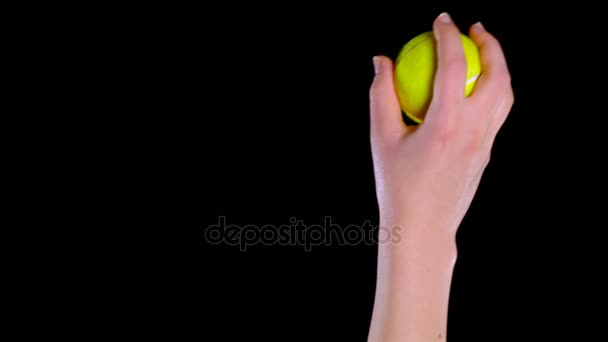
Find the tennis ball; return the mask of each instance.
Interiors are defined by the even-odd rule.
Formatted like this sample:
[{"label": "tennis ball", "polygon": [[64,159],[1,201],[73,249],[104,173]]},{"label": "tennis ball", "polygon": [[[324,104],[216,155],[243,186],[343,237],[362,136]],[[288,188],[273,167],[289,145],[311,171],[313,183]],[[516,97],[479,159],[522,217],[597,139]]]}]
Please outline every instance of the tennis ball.
[{"label": "tennis ball", "polygon": [[[432,98],[434,78],[437,65],[436,44],[433,33],[429,31],[417,36],[405,44],[399,53],[395,65],[395,85],[401,108],[408,118],[417,123],[422,122]],[[472,92],[478,78],[481,73],[481,64],[478,46],[468,37],[461,33],[461,37],[467,68],[465,96],[469,96]]]}]

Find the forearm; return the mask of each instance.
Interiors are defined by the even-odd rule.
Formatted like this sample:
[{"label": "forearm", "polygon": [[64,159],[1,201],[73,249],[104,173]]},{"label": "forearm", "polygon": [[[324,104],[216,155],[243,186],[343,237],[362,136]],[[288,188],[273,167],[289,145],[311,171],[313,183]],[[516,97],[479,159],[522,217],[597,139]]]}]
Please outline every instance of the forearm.
[{"label": "forearm", "polygon": [[449,295],[453,269],[456,259],[456,248],[454,236],[451,229],[439,229],[402,224],[400,230],[394,230],[395,224],[387,224],[381,221],[381,225],[393,231],[390,241],[379,243],[376,297],[370,330],[369,341],[386,341],[419,342],[445,340],[446,335]]},{"label": "forearm", "polygon": [[423,122],[418,125],[407,125],[403,123],[404,100],[396,91],[402,87],[394,82],[404,70],[383,55],[374,57],[374,80],[370,88],[370,136],[381,226],[391,229],[397,225],[403,227],[397,240],[379,241],[377,284],[373,316],[370,328],[369,341],[423,342],[445,340],[450,287],[456,256],[455,236],[458,226],[470,205],[489,160],[492,145],[513,104],[514,97],[508,67],[499,42],[478,23],[471,27],[469,35],[479,49],[483,72],[476,82],[472,94],[467,94],[468,64],[470,59],[466,55],[461,32],[447,13],[443,13],[433,22],[433,35],[436,45],[430,51],[436,58],[436,69],[432,69],[433,87],[429,91],[432,96],[425,112]]}]

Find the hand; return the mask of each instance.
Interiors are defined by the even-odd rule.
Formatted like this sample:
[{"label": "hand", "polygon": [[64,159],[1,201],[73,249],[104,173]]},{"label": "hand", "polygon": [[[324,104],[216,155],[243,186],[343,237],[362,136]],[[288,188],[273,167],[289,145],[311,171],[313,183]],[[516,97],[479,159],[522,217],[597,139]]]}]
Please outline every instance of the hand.
[{"label": "hand", "polygon": [[378,199],[381,217],[387,222],[407,223],[413,229],[440,229],[450,234],[454,234],[473,198],[484,170],[490,159],[491,148],[496,135],[510,111],[514,99],[508,68],[498,41],[479,24],[472,26],[469,35],[480,48],[483,71],[471,96],[465,99],[466,65],[457,27],[453,23],[442,24],[439,18],[435,23],[434,28],[438,51],[438,67],[435,80],[433,98],[423,123],[419,126],[406,126],[403,121],[393,81],[393,64],[388,58],[380,56],[374,59],[376,75],[370,91],[371,109],[371,140]]},{"label": "hand", "polygon": [[378,274],[374,307],[369,336],[369,341],[440,341],[446,339],[447,311],[453,266],[456,259],[455,235],[457,229],[471,202],[479,184],[482,174],[489,161],[492,144],[514,101],[507,64],[498,41],[479,24],[472,26],[469,35],[480,48],[482,63],[482,73],[471,96],[465,97],[466,64],[458,29],[446,13],[438,17],[434,24],[434,32],[437,43],[438,62],[432,100],[423,123],[418,126],[408,126],[404,124],[394,85],[394,69],[391,60],[382,56],[374,58],[376,76],[370,90],[371,112],[371,141],[381,226],[391,229],[399,226],[401,239],[397,244],[392,238],[388,243],[380,243],[378,251]]}]

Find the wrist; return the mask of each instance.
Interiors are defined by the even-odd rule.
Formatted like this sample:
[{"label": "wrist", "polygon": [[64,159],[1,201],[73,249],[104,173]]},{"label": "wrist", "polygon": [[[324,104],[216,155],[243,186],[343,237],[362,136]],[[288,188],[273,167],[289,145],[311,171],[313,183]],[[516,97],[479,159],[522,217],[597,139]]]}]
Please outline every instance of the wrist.
[{"label": "wrist", "polygon": [[389,221],[380,219],[379,247],[393,249],[401,253],[414,254],[422,256],[427,256],[431,259],[441,263],[454,264],[457,258],[456,229],[446,226],[439,226],[430,224],[426,225],[418,223],[409,223],[405,221]]}]

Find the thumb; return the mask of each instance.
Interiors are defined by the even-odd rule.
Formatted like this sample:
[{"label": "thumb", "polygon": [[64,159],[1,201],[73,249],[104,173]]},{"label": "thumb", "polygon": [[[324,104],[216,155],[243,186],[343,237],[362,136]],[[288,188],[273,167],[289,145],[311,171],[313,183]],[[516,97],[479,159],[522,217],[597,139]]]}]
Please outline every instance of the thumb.
[{"label": "thumb", "polygon": [[392,62],[388,57],[382,56],[377,56],[373,58],[375,74],[373,82],[370,88],[370,128],[372,140],[390,140],[397,139],[406,133],[406,127],[403,121],[399,104],[394,85],[394,67]]}]

